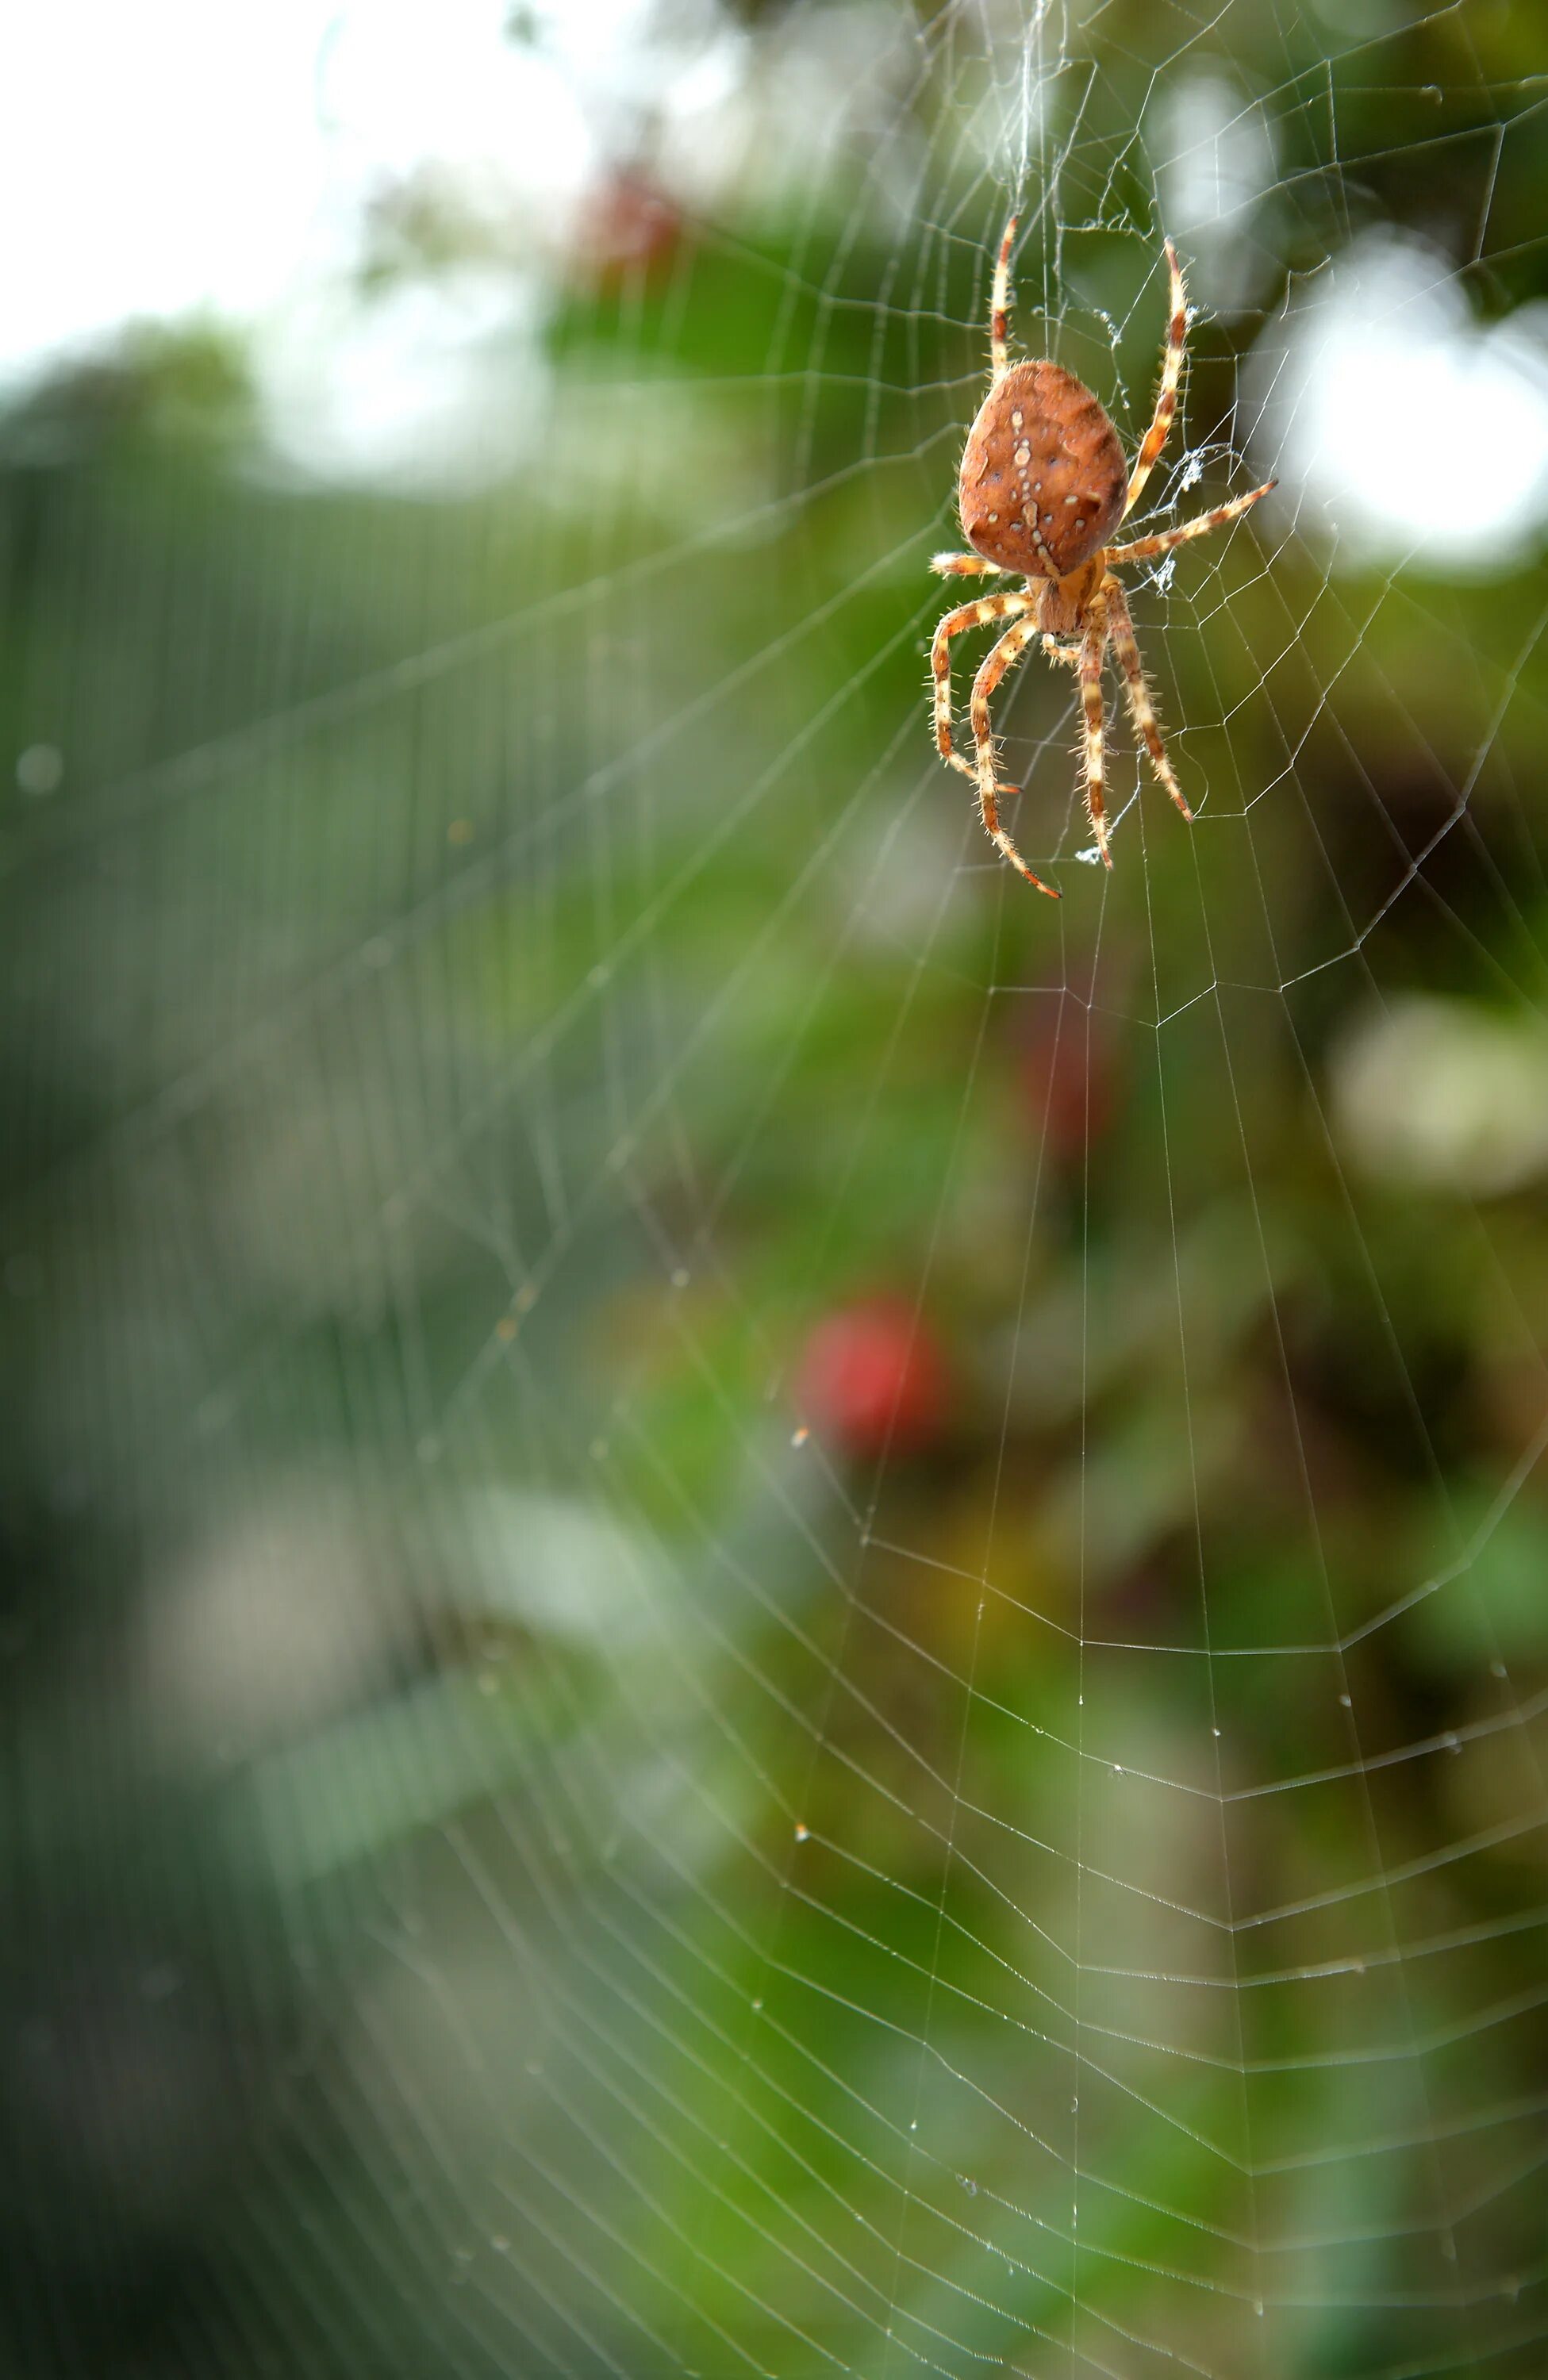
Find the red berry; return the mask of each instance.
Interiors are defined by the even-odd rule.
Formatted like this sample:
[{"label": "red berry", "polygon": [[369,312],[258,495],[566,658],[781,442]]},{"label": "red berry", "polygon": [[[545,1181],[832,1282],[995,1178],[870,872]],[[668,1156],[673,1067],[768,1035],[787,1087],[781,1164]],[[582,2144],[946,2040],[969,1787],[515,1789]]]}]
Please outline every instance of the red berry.
[{"label": "red berry", "polygon": [[640,167],[616,166],[591,190],[583,211],[578,244],[583,261],[601,280],[613,279],[633,268],[654,269],[671,257],[682,229],[681,212],[674,199]]},{"label": "red berry", "polygon": [[845,1453],[859,1457],[918,1450],[938,1438],[947,1412],[947,1369],[936,1342],[917,1311],[899,1296],[880,1295],[835,1310],[816,1325],[809,1336],[797,1370],[795,1394],[798,1415],[835,1442]]}]

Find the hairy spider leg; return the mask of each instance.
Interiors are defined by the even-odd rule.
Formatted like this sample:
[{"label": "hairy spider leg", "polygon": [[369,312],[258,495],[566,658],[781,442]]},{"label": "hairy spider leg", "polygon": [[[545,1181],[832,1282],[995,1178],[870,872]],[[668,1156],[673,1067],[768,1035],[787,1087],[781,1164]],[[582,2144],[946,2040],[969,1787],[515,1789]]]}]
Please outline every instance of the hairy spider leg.
[{"label": "hairy spider leg", "polygon": [[934,686],[933,726],[940,756],[976,783],[979,771],[953,747],[949,642],[955,636],[989,622],[1017,617],[1028,609],[1031,599],[1022,592],[989,596],[948,613],[939,623],[933,636],[931,659]]},{"label": "hairy spider leg", "polygon": [[1126,595],[1117,581],[1110,577],[1104,579],[1103,591],[1107,606],[1110,636],[1125,681],[1128,710],[1137,734],[1142,739],[1156,776],[1184,818],[1191,823],[1193,815],[1178,785],[1169,761],[1150,694]]},{"label": "hairy spider leg", "polygon": [[1246,494],[1231,500],[1210,512],[1164,531],[1108,550],[1105,559],[1109,566],[1143,561],[1164,554],[1178,545],[1206,534],[1236,519],[1277,486],[1274,479]]},{"label": "hairy spider leg", "polygon": [[1039,630],[1035,617],[1023,616],[1016,620],[996,643],[981,666],[974,681],[970,701],[970,715],[978,760],[977,780],[981,814],[985,830],[1005,857],[1037,889],[1057,900],[1059,892],[1041,880],[1021,856],[1008,833],[1000,826],[995,795],[1005,789],[996,784],[994,771],[995,753],[988,700],[1002,678]]},{"label": "hairy spider leg", "polygon": [[991,310],[991,359],[993,379],[998,381],[1007,370],[1008,315],[1010,304],[1009,273],[1010,255],[1018,218],[1013,213],[1006,225],[999,249],[993,278]]},{"label": "hairy spider leg", "polygon": [[1079,673],[1083,712],[1087,809],[1104,868],[1112,869],[1103,795],[1104,710],[1103,683],[1103,668],[1107,632],[1103,602],[1100,593],[1091,605],[1079,653]]},{"label": "hairy spider leg", "polygon": [[1127,490],[1124,516],[1132,511],[1164,448],[1176,409],[1177,391],[1186,344],[1188,320],[1184,282],[1173,243],[1168,238],[1164,247],[1169,272],[1171,310],[1161,382],[1150,427],[1137,455]]},{"label": "hairy spider leg", "polygon": [[929,566],[933,573],[943,576],[955,575],[968,577],[993,575],[1011,576],[1018,575],[975,553],[957,553],[943,552],[932,557]]}]

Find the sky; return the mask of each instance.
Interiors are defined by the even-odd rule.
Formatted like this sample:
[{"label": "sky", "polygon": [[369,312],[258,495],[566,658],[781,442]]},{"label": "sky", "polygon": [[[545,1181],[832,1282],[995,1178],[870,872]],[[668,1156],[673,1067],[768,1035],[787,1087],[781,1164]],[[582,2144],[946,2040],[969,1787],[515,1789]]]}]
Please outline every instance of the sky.
[{"label": "sky", "polygon": [[[137,319],[225,321],[247,334],[274,455],[328,479],[487,480],[519,461],[542,388],[542,284],[514,260],[553,245],[610,142],[619,142],[641,107],[692,117],[680,157],[732,156],[749,49],[710,0],[678,0],[668,42],[649,0],[544,0],[528,41],[512,40],[506,0],[53,0],[0,13],[0,87],[11,101],[0,152],[3,219],[32,227],[10,252],[0,325],[0,390],[105,343]],[[1436,571],[1472,575],[1518,561],[1548,526],[1548,321],[1540,308],[1486,328],[1444,256],[1372,234],[1297,289],[1260,340],[1250,459],[1298,491],[1300,526],[1352,562],[1418,560]],[[1272,237],[1250,238],[1255,191],[1271,205],[1274,167],[1259,112],[1237,103],[1219,71],[1203,68],[1174,90],[1159,185],[1195,268],[1195,291],[1226,307],[1229,258],[1272,253]],[[367,298],[355,279],[371,210],[384,191],[429,169],[512,238],[501,261]],[[1511,473],[1487,475],[1460,504],[1436,501],[1435,422],[1465,418],[1473,451],[1515,457]],[[841,9],[808,21],[809,66],[823,79],[817,25],[859,18]],[[794,140],[812,102],[785,105]]]},{"label": "sky", "polygon": [[[480,341],[529,322],[531,296],[507,269],[500,291],[466,285],[363,311],[353,289],[369,209],[384,191],[427,164],[446,170],[478,204],[541,230],[578,197],[594,156],[570,59],[580,30],[574,11],[558,11],[540,55],[505,37],[503,0],[379,0],[354,8],[325,0],[54,0],[0,14],[0,84],[13,103],[0,151],[0,200],[6,220],[33,227],[10,258],[0,329],[0,387],[108,342],[131,321],[209,319],[242,326],[251,336],[281,445],[311,446],[323,469],[388,463],[424,411],[440,409]],[[638,0],[598,0],[590,21],[623,60]]]}]

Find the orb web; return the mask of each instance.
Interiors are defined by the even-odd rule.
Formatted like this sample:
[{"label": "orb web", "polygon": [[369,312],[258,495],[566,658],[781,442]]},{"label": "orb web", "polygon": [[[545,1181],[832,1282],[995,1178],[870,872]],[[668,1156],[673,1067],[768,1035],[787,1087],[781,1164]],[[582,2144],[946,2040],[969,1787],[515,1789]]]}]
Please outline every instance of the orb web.
[{"label": "orb web", "polygon": [[[12,557],[30,608],[6,665],[21,752],[10,881],[23,1033],[6,1280],[38,1369],[13,1465],[30,1464],[60,1606],[11,1644],[38,1922],[20,2007],[29,2139],[79,2127],[84,2212],[37,2215],[50,2271],[160,2272],[144,2369],[482,2374],[1528,2374],[1542,2355],[1544,1269],[1542,583],[1530,551],[1434,548],[1408,420],[1336,485],[1322,464],[1329,374],[1359,430],[1349,321],[1538,389],[1528,314],[1541,91],[1488,10],[1237,6],[1136,19],[1048,2],[1030,9],[792,11],[740,27],[732,168],[682,144],[619,266],[553,297],[540,437],[485,489],[406,500],[163,472],[12,473]],[[1003,868],[932,745],[924,683],[960,440],[983,394],[993,245],[1019,208],[1013,347],[1079,371],[1134,450],[1165,336],[1164,233],[1184,253],[1195,316],[1179,417],[1136,525],[1165,525],[1299,457],[1253,519],[1135,579],[1137,622],[1191,831],[1112,734],[1113,877],[1092,864],[1068,674],[1030,660],[1003,700],[1012,830],[1059,909]],[[101,2337],[55,2281],[18,2334],[100,2371]],[[1460,195],[1449,263],[1415,229],[1423,175]]]}]

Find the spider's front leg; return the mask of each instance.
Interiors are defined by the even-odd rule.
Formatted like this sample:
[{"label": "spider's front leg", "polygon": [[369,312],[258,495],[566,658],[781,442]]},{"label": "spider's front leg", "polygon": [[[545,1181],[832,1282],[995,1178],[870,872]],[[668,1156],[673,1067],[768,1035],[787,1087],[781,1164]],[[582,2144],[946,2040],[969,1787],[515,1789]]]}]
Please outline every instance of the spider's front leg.
[{"label": "spider's front leg", "polygon": [[[989,707],[990,698],[1002,678],[1039,631],[1036,613],[1018,619],[989,652],[975,678],[970,701],[970,717],[975,741],[977,766],[976,772],[981,815],[986,832],[1003,855],[1030,884],[1052,898],[1061,897],[1056,889],[1046,884],[1027,864],[998,820],[994,744]],[[1018,599],[1025,609],[1034,599],[1025,596]]]},{"label": "spider's front leg", "polygon": [[976,782],[977,771],[953,746],[949,647],[952,638],[986,623],[1018,616],[1028,609],[1030,598],[1019,591],[981,598],[945,614],[935,628],[932,650],[932,667],[933,681],[933,729],[940,756],[949,764]]},{"label": "spider's front leg", "polygon": [[1141,562],[1164,555],[1181,544],[1210,533],[1241,516],[1245,512],[1277,487],[1277,480],[1270,480],[1246,494],[1234,498],[1207,513],[1156,534],[1109,549],[1105,558],[1110,565],[1120,565]]},{"label": "spider's front leg", "polygon": [[996,575],[1009,575],[999,565],[990,562],[975,552],[941,552],[932,557],[930,568],[936,575],[971,577]]},{"label": "spider's front leg", "polygon": [[991,299],[991,367],[993,380],[1004,377],[1008,362],[1008,322],[1010,304],[1010,257],[1018,225],[1018,217],[1014,212],[1006,225],[996,261]]},{"label": "spider's front leg", "polygon": [[1184,282],[1173,243],[1168,238],[1164,247],[1170,289],[1170,313],[1162,375],[1151,424],[1136,457],[1124,504],[1124,517],[1133,510],[1165,444],[1176,408],[1177,389],[1186,345],[1188,316]]}]

